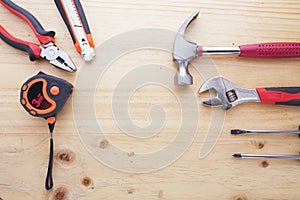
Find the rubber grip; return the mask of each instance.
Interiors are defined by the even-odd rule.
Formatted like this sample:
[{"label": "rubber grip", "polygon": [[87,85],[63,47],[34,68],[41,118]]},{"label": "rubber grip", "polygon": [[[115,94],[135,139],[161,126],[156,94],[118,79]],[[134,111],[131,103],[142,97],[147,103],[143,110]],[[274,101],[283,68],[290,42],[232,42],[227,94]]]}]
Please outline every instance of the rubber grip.
[{"label": "rubber grip", "polygon": [[256,89],[260,98],[261,102],[261,103],[268,104],[288,105],[295,106],[300,106],[300,87],[281,87],[279,88],[260,88]]},{"label": "rubber grip", "polygon": [[53,31],[45,31],[44,29],[37,19],[30,13],[26,10],[17,5],[11,1],[9,0],[0,0],[0,3],[10,11],[24,20],[31,28],[38,39],[41,43],[42,44],[48,44],[46,43],[53,42],[54,44],[54,40],[55,32]]},{"label": "rubber grip", "polygon": [[86,34],[91,34],[91,33],[86,17],[82,6],[80,2],[80,0],[74,0],[76,8],[80,17],[82,24],[84,28]]},{"label": "rubber grip", "polygon": [[89,26],[88,22],[87,21],[85,13],[82,6],[80,2],[80,0],[74,0],[75,4],[81,20],[83,26],[85,31],[86,36],[90,46],[94,48],[94,44],[93,40]]},{"label": "rubber grip", "polygon": [[49,156],[48,167],[47,174],[45,182],[45,189],[48,190],[52,189],[53,187],[53,177],[52,173],[53,169],[53,161],[54,147],[54,143],[52,137],[50,140],[50,151]]},{"label": "rubber grip", "polygon": [[[69,15],[68,17],[67,11],[63,3],[61,2],[65,0],[54,0],[57,7],[60,13],[60,14],[64,21],[72,38],[74,45],[75,45],[78,52],[81,52],[81,50],[78,39],[74,30],[72,27],[71,19]],[[70,1],[74,1],[72,2],[80,19],[84,31],[88,41],[91,47],[94,47],[94,43],[92,38],[91,33],[85,14],[81,4],[79,0],[68,0]]]},{"label": "rubber grip", "polygon": [[72,30],[71,24],[69,20],[72,20],[70,19],[69,19],[66,13],[66,9],[63,4],[62,1],[63,0],[54,0],[57,7],[59,11],[61,16],[63,19],[67,27],[72,38],[74,45],[76,42],[76,38],[74,33],[73,32],[73,28]]},{"label": "rubber grip", "polygon": [[277,43],[269,43],[253,44],[240,46],[240,50],[241,50],[240,56],[244,57],[263,58],[287,58],[300,57],[300,43],[292,42],[279,42]]},{"label": "rubber grip", "polygon": [[27,52],[31,61],[35,61],[36,59],[40,58],[41,49],[38,45],[25,41],[19,39],[14,37],[5,30],[3,26],[0,25],[0,35],[1,39],[11,46],[23,51]]}]

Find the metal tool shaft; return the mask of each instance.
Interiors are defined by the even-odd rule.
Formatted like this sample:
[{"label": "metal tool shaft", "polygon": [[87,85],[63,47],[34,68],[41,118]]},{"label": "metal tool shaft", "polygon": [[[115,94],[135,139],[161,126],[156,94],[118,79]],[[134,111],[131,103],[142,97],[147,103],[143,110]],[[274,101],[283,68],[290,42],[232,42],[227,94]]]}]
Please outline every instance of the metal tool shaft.
[{"label": "metal tool shaft", "polygon": [[240,51],[241,52],[239,47],[202,47],[202,55],[240,55]]},{"label": "metal tool shaft", "polygon": [[270,155],[264,154],[266,155],[262,154],[260,155],[258,154],[233,154],[232,156],[236,158],[268,158],[285,159],[300,159],[300,155]]},{"label": "metal tool shaft", "polygon": [[235,135],[246,134],[252,135],[257,134],[300,134],[300,131],[298,130],[248,130],[234,129],[236,130],[231,130],[231,134]]}]

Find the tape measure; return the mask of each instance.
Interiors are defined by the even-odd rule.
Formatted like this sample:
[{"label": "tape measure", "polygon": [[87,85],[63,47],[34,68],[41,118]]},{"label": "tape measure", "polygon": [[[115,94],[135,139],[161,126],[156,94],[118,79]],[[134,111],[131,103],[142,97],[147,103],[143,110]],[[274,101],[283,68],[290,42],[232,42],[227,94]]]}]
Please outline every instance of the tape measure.
[{"label": "tape measure", "polygon": [[63,106],[72,92],[73,88],[72,84],[62,79],[52,76],[46,74],[42,72],[40,72],[34,76],[29,79],[22,85],[21,90],[20,97],[20,101],[22,105],[29,114],[36,117],[42,117],[51,122],[49,119],[55,117],[57,113]]},{"label": "tape measure", "polygon": [[21,86],[20,99],[21,104],[28,113],[33,116],[45,118],[47,120],[50,132],[50,152],[49,157],[48,170],[45,185],[45,189],[50,190],[53,186],[52,170],[53,162],[53,157],[54,147],[52,134],[53,132],[56,120],[56,116],[58,112],[63,106],[66,102],[69,96],[73,90],[73,85],[66,81],[62,79],[52,76],[46,74],[42,72],[40,72],[34,76],[29,79]]}]

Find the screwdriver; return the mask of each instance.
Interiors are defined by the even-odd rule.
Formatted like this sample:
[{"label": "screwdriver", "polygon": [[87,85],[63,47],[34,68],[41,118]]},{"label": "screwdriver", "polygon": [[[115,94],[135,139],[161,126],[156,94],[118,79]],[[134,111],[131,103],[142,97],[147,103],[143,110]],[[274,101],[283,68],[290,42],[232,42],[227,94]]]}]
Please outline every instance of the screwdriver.
[{"label": "screwdriver", "polygon": [[[234,135],[246,135],[265,134],[298,134],[299,138],[300,136],[300,127],[299,125],[299,130],[251,130],[235,129],[231,130],[231,134]],[[237,153],[232,155],[235,158],[268,158],[287,159],[300,159],[300,155],[276,155],[258,154],[245,154]]]},{"label": "screwdriver", "polygon": [[245,135],[249,134],[247,135],[262,134],[298,134],[300,138],[300,128],[299,126],[299,130],[251,130],[235,129],[231,130],[231,134],[234,135]]},{"label": "screwdriver", "polygon": [[235,158],[269,158],[286,159],[300,159],[300,155],[270,155],[264,154],[266,155],[262,154],[243,154],[237,153],[232,155]]}]

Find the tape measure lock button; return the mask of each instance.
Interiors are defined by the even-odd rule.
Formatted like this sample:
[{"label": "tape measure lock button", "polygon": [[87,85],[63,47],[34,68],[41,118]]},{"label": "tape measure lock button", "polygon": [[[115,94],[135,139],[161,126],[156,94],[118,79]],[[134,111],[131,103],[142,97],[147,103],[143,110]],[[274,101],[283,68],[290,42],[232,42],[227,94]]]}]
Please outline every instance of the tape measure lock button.
[{"label": "tape measure lock button", "polygon": [[53,96],[57,96],[60,92],[60,88],[58,86],[54,85],[55,86],[51,86],[50,91],[50,92]]}]

